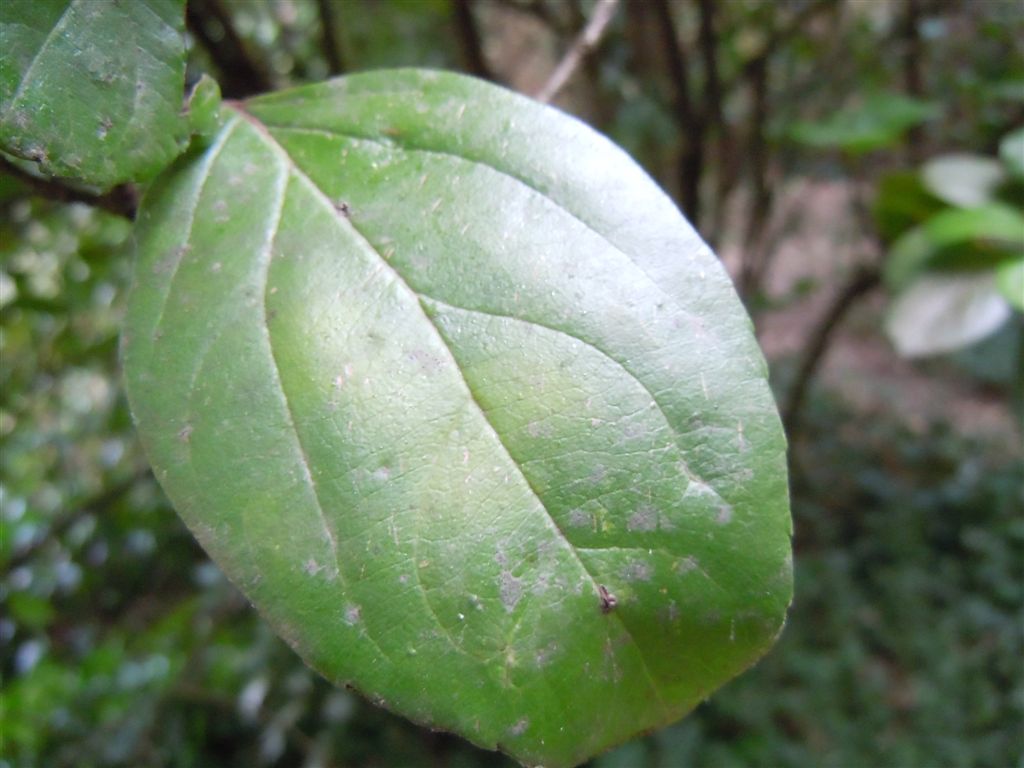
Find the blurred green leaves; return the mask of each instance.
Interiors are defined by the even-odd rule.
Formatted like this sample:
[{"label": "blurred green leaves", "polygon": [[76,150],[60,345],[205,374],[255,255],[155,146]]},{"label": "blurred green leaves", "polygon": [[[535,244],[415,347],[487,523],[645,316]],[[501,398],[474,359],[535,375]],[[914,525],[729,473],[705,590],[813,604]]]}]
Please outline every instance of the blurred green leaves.
[{"label": "blurred green leaves", "polygon": [[896,295],[886,321],[886,330],[900,353],[911,358],[950,352],[981,340],[1000,328],[1015,308],[1024,306],[1024,283],[1021,279],[1021,264],[1024,260],[1024,215],[1013,163],[1021,143],[1020,131],[1005,136],[1000,147],[1000,159],[964,154],[943,155],[926,162],[918,174],[900,172],[883,179],[874,203],[874,214],[882,235],[892,239],[884,269],[885,281]]},{"label": "blurred green leaves", "polygon": [[856,103],[846,107],[820,120],[796,122],[789,129],[789,137],[800,144],[819,149],[837,149],[855,156],[876,150],[890,148],[897,144],[910,128],[935,118],[941,114],[941,108],[935,103],[912,98],[900,93],[888,92],[872,92]]}]

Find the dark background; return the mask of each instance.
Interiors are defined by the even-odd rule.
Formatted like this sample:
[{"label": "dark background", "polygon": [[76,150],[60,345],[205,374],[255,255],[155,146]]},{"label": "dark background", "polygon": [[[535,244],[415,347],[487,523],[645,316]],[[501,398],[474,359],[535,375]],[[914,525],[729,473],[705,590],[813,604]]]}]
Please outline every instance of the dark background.
[{"label": "dark background", "polygon": [[[755,320],[790,433],[797,595],[781,643],[758,666],[721,690],[686,720],[593,761],[599,768],[673,766],[1021,766],[1024,759],[1024,533],[1019,396],[1023,335],[1019,314],[989,339],[961,353],[910,361],[899,358],[881,329],[891,297],[879,279],[892,237],[876,214],[882,179],[950,150],[995,156],[1001,136],[1024,123],[1024,9],[1010,0],[627,0],[554,102],[622,143],[669,193],[722,257]],[[117,340],[131,268],[127,220],[89,206],[41,200],[9,177],[0,182],[0,503],[0,666],[3,676],[0,767],[143,766],[462,767],[509,764],[448,735],[427,733],[319,680],[273,635],[194,543],[150,476],[133,433],[119,380]],[[588,0],[193,0],[189,4],[190,82],[208,71],[232,99],[350,71],[406,64],[463,70],[535,95],[596,8]],[[879,108],[878,93],[899,99]]]}]

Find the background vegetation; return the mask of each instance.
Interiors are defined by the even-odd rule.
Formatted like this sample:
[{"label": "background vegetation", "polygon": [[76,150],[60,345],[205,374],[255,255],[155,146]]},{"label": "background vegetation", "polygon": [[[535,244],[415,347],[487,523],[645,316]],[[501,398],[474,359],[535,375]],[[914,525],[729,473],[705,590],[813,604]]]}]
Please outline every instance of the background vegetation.
[{"label": "background vegetation", "polygon": [[[726,262],[755,319],[790,432],[796,531],[796,598],[784,637],[771,655],[680,723],[595,760],[595,766],[1024,766],[1024,499],[1019,405],[1024,334],[1019,314],[969,351],[909,363],[899,358],[882,332],[891,290],[882,278],[899,235],[934,212],[891,180],[914,175],[929,158],[953,151],[997,156],[1002,139],[1024,123],[1024,12],[1012,0],[629,0],[618,5],[577,0],[191,0],[188,7],[191,82],[208,71],[231,98],[371,67],[414,65],[465,70],[535,96],[543,91],[559,60],[602,6],[615,15],[554,101],[623,144],[676,200]],[[132,264],[128,236],[135,189],[98,198],[30,178],[7,162],[0,188],[0,600],[0,666],[3,676],[0,766],[506,766],[507,760],[445,735],[424,732],[317,678],[270,632],[200,550],[161,495],[135,440],[118,378],[117,337]]]}]

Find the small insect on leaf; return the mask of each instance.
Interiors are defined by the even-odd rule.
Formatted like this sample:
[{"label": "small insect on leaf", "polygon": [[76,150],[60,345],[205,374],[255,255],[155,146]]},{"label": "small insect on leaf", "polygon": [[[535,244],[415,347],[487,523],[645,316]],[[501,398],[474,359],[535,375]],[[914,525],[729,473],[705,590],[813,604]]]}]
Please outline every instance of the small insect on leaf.
[{"label": "small insect on leaf", "polygon": [[606,614],[611,612],[617,606],[617,599],[614,594],[610,593],[605,586],[599,584],[598,589],[601,607],[602,612]]}]

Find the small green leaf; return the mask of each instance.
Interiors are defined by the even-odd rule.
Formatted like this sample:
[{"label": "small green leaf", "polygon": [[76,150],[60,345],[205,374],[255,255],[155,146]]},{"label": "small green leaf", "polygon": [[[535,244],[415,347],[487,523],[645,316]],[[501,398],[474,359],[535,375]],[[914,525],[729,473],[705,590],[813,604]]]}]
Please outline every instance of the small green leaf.
[{"label": "small green leaf", "polygon": [[981,206],[991,202],[999,186],[1006,178],[1005,172],[999,162],[991,158],[968,154],[951,154],[934,158],[925,163],[922,170],[923,179],[927,188],[939,198],[952,205],[965,208]]},{"label": "small green leaf", "polygon": [[918,278],[904,291],[897,296],[890,309],[886,323],[886,331],[900,354],[906,357],[921,357],[951,352],[979,341],[997,330],[1011,315],[1010,306],[997,289],[993,272],[989,271],[979,274],[927,274]]},{"label": "small green leaf", "polygon": [[909,229],[923,222],[946,206],[925,187],[918,172],[914,171],[899,171],[885,175],[879,183],[873,206],[873,213],[876,224],[885,241],[892,241]]},{"label": "small green leaf", "polygon": [[180,115],[184,81],[183,0],[3,0],[0,11],[0,150],[38,163],[42,173],[80,181],[104,189],[122,182],[151,178],[183,150],[187,137],[187,123]]},{"label": "small green leaf", "polygon": [[319,672],[420,723],[452,731],[532,765],[570,766],[644,731],[676,720],[766,652],[781,629],[792,586],[784,436],[751,326],[720,263],[649,177],[612,143],[560,112],[471,78],[412,69],[357,75],[228,106],[226,124],[205,152],[187,157],[153,185],[139,211],[137,278],[123,340],[126,382],[139,432],[160,481],[200,541],[286,640]]},{"label": "small green leaf", "polygon": [[1004,137],[1000,144],[999,150],[1001,159],[1010,173],[1019,178],[1024,178],[1024,126]]},{"label": "small green leaf", "polygon": [[894,93],[877,92],[871,94],[861,103],[844,109],[822,120],[796,123],[790,130],[790,135],[795,141],[815,148],[843,150],[852,154],[859,154],[890,147],[896,144],[908,129],[934,118],[941,112],[937,105]]},{"label": "small green leaf", "polygon": [[205,143],[209,143],[221,127],[223,120],[221,112],[221,93],[218,83],[212,78],[204,74],[193,88],[188,101],[188,114],[190,130]]},{"label": "small green leaf", "polygon": [[901,289],[924,269],[970,270],[987,269],[1024,250],[1024,215],[1012,207],[1002,204],[993,204],[977,208],[945,210],[932,217],[922,225],[907,232],[892,245],[886,265],[885,278],[890,288]]},{"label": "small green leaf", "polygon": [[1008,260],[999,266],[996,273],[996,280],[998,288],[1011,304],[1024,313],[1024,255],[1015,259]]}]

